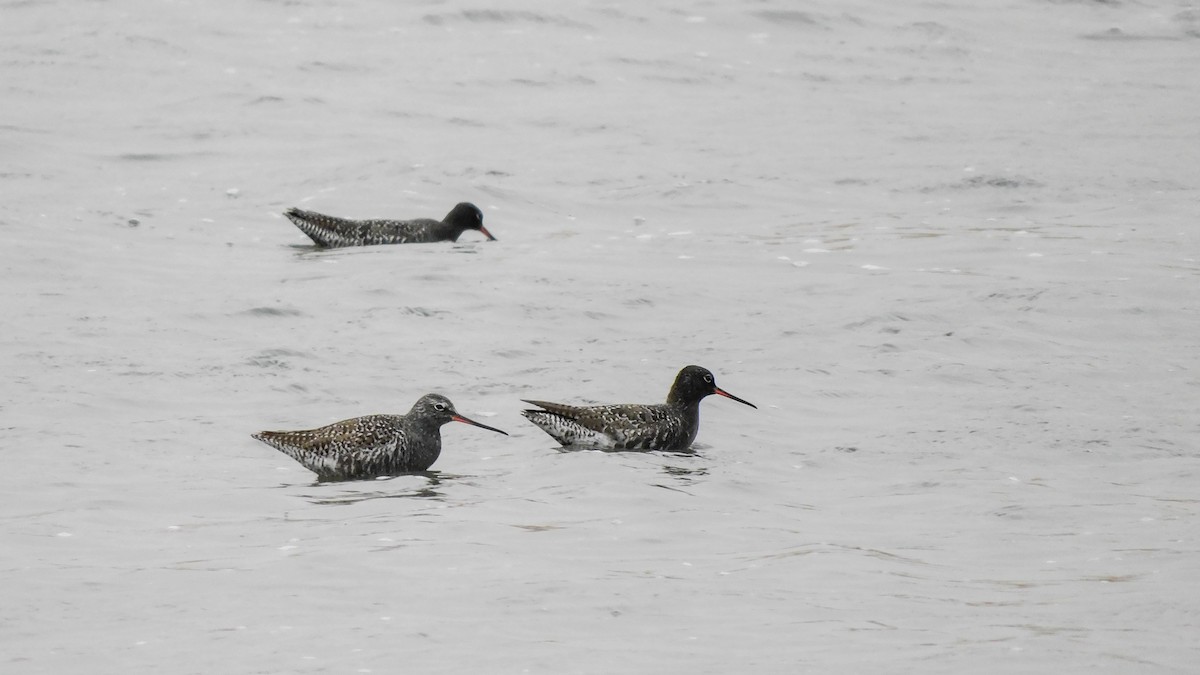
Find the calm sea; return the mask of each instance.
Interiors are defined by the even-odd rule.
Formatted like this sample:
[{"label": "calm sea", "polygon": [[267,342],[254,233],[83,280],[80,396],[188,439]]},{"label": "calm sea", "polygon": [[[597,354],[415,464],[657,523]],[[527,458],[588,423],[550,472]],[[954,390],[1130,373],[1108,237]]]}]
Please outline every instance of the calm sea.
[{"label": "calm sea", "polygon": [[[8,467],[0,476],[0,668],[6,673],[1193,673],[1199,660],[1200,228],[1200,6],[1181,1],[830,2],[370,2],[350,0],[25,2],[0,6],[0,236],[0,449]],[[451,424],[433,474],[318,486],[307,470],[249,436],[260,429],[304,429],[371,412],[403,412],[425,392],[447,394],[464,414],[511,432],[511,438]],[[519,415],[521,397],[577,402],[659,402],[682,365],[710,367],[721,386],[760,407],[707,399],[695,455],[565,452]],[[348,217],[441,217],[459,200],[479,204],[496,243],[469,232],[456,244],[316,251],[280,213],[292,205]]]}]

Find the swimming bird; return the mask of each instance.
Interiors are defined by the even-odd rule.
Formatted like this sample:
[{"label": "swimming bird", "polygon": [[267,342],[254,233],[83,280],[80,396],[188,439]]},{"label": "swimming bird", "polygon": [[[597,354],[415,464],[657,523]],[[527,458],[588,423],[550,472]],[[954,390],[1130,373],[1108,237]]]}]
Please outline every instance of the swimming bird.
[{"label": "swimming bird", "polygon": [[697,436],[699,421],[699,405],[702,399],[712,394],[723,396],[752,407],[756,406],[717,387],[713,374],[701,366],[689,365],[679,372],[664,404],[630,404],[577,406],[533,400],[523,401],[539,408],[522,411],[524,416],[563,445],[609,450],[655,450],[678,451],[687,449]]},{"label": "swimming bird", "polygon": [[418,400],[406,415],[383,414],[371,415],[344,420],[317,429],[296,431],[263,431],[252,436],[277,449],[317,474],[319,481],[337,481],[372,478],[426,470],[438,459],[441,449],[440,427],[453,420],[507,435],[504,431],[469,419],[459,414],[447,398],[437,394],[427,394]]},{"label": "swimming bird", "polygon": [[286,211],[285,215],[320,247],[330,248],[387,244],[424,243],[443,241],[455,242],[463,232],[469,229],[478,230],[491,241],[496,240],[483,225],[483,215],[479,208],[469,202],[458,203],[441,222],[428,218],[405,220],[372,219],[368,220],[351,220],[293,208]]}]

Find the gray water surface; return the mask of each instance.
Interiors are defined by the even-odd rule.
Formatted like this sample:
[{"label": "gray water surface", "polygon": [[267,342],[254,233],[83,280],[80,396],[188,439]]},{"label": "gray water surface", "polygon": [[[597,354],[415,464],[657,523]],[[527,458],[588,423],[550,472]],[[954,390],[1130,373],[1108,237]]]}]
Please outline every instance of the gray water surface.
[{"label": "gray water surface", "polygon": [[[1200,161],[1200,7],[1189,1],[916,3],[875,2],[372,3],[353,0],[237,3],[28,1],[0,8],[2,346],[0,350],[0,565],[0,665],[5,673],[600,673],[631,672],[1190,673],[1200,661],[1200,578],[1197,574],[1200,365]],[[362,414],[403,411],[430,390],[448,395],[463,413],[512,433],[508,438],[459,424],[444,428],[444,452],[430,474],[318,486],[311,473],[249,435],[261,429],[309,428]],[[760,407],[706,399],[695,455],[567,452],[519,416],[521,397],[577,402],[659,402],[682,365],[708,366],[723,387]],[[314,251],[280,213],[291,205],[351,217],[439,217],[462,200],[478,203],[498,241]]]}]

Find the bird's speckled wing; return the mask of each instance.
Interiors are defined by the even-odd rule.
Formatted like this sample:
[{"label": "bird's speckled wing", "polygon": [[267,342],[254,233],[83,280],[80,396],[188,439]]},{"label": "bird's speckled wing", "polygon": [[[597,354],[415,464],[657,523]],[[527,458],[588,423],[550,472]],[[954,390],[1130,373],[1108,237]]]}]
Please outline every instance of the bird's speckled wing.
[{"label": "bird's speckled wing", "polygon": [[525,410],[522,414],[565,446],[574,445],[607,449],[642,450],[683,450],[692,442],[680,411],[662,404],[631,404],[588,406],[576,406],[542,401],[524,400],[543,410]]},{"label": "bird's speckled wing", "polygon": [[441,222],[431,219],[417,219],[404,221],[388,220],[372,220],[360,221],[362,226],[362,239],[365,245],[386,244],[425,243],[438,241],[443,238],[438,231]]},{"label": "bird's speckled wing", "polygon": [[401,423],[402,417],[393,415],[372,415],[342,421],[317,429],[297,431],[264,431],[253,436],[288,455],[323,479],[339,479],[343,477],[375,473],[386,474],[398,448],[404,446],[405,431]]},{"label": "bird's speckled wing", "polygon": [[298,228],[320,246],[332,248],[384,244],[423,243],[437,241],[440,237],[438,230],[440,222],[430,219],[419,219],[402,221],[385,219],[351,220],[294,208],[284,213]]}]

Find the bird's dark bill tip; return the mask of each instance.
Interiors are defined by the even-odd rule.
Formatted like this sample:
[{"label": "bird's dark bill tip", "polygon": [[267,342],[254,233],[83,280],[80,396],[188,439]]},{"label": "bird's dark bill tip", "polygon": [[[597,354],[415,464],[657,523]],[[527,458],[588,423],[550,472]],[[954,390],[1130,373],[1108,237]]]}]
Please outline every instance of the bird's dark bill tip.
[{"label": "bird's dark bill tip", "polygon": [[480,225],[480,232],[486,236],[489,241],[495,241],[497,240],[484,226]]}]

